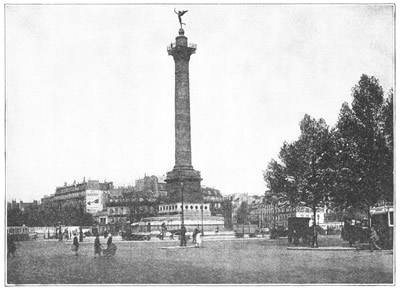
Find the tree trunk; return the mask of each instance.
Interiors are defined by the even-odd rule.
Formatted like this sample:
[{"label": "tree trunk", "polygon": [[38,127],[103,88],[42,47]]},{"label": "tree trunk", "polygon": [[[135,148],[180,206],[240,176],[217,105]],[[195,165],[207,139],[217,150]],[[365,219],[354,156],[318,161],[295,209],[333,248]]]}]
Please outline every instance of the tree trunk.
[{"label": "tree trunk", "polygon": [[370,209],[370,205],[368,201],[367,204],[368,218],[368,227],[370,230],[371,226],[371,218]]},{"label": "tree trunk", "polygon": [[[316,221],[316,205],[315,194],[314,189],[312,193],[313,197],[313,232],[312,247],[318,248],[317,234]],[[315,179],[315,167],[314,169],[315,161],[315,155],[314,157],[313,155],[311,164],[312,174],[312,183],[310,184],[313,184]]]},{"label": "tree trunk", "polygon": [[318,248],[317,234],[316,221],[316,205],[314,201],[313,206],[313,232],[312,247]]}]

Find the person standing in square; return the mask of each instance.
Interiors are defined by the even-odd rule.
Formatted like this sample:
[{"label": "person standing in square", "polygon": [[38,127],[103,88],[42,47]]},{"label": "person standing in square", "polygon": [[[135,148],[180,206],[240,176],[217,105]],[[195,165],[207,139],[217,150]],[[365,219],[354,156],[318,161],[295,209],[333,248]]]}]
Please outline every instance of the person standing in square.
[{"label": "person standing in square", "polygon": [[183,226],[182,225],[181,232],[181,242],[180,246],[186,246],[186,228]]}]

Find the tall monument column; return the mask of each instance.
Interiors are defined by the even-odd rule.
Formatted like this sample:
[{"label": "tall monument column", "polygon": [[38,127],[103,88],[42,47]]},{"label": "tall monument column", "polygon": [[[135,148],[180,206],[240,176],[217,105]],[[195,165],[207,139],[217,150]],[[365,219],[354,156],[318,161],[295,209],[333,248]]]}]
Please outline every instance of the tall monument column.
[{"label": "tall monument column", "polygon": [[196,46],[192,44],[188,44],[187,38],[184,34],[184,30],[181,28],[175,42],[170,45],[167,50],[169,55],[173,56],[175,64],[175,165],[172,171],[167,173],[167,190],[169,202],[176,202],[181,201],[183,192],[185,202],[202,202],[202,197],[200,183],[201,181],[200,172],[193,170],[191,154],[191,136],[190,113],[190,100],[189,77],[189,66],[190,56],[196,52]]},{"label": "tall monument column", "polygon": [[[186,24],[182,22],[182,17],[188,10],[178,11],[174,10],[178,17],[180,25],[179,34],[176,38],[175,42],[170,44],[167,49],[169,55],[173,57],[175,65],[175,164],[171,172],[167,172],[166,182],[167,198],[160,203],[156,216],[141,219],[141,223],[148,226],[157,228],[164,223],[168,228],[172,230],[184,227],[190,232],[204,223],[205,230],[212,230],[216,227],[224,228],[224,218],[219,216],[212,216],[211,203],[204,202],[202,193],[200,172],[193,169],[192,163],[191,140],[190,105],[189,68],[190,56],[196,52],[196,46],[189,43],[182,26]],[[185,246],[184,239],[181,239],[181,246]]]},{"label": "tall monument column", "polygon": [[179,35],[176,39],[176,43],[171,45],[168,50],[168,54],[173,56],[175,63],[175,165],[174,169],[193,169],[191,158],[191,136],[190,113],[190,101],[189,78],[189,63],[191,54],[195,54],[196,47],[193,45],[188,46],[187,39],[184,35],[183,29],[179,29]]}]

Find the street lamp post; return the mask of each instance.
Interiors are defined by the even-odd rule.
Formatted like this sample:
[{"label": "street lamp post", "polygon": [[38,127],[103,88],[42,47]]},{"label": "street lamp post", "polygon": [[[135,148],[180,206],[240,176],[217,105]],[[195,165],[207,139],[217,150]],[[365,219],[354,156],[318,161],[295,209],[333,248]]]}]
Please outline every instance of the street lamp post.
[{"label": "street lamp post", "polygon": [[180,183],[181,187],[181,198],[182,206],[181,204],[182,209],[181,224],[181,229],[183,229],[184,225],[184,190],[183,192],[184,188],[184,183],[182,182]]},{"label": "street lamp post", "polygon": [[204,235],[204,231],[203,220],[203,213],[204,203],[202,203],[201,208],[201,222],[202,230],[201,231],[202,235]]},{"label": "street lamp post", "polygon": [[[314,190],[312,191],[313,203],[313,232],[312,247],[318,248],[318,236],[316,224],[316,212],[317,214],[316,205],[316,199]],[[311,160],[312,178],[312,183],[314,183],[315,179],[315,155],[313,155]]]},{"label": "street lamp post", "polygon": [[261,207],[261,221],[260,228],[259,230],[262,235],[263,238],[264,236],[263,226],[263,222],[264,216],[263,218],[264,207],[265,209],[264,204],[262,204]]},{"label": "street lamp post", "polygon": [[181,187],[181,192],[182,210],[181,228],[181,246],[186,246],[185,237],[186,239],[185,234],[186,234],[184,228],[184,182],[182,182],[180,183]]}]

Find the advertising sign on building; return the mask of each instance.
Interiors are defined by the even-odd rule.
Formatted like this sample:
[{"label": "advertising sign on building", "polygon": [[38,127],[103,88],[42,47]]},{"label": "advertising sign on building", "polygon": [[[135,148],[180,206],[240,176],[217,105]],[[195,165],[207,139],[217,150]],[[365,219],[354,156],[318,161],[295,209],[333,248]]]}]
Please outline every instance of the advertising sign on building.
[{"label": "advertising sign on building", "polygon": [[103,210],[103,204],[102,191],[100,190],[87,190],[86,193],[86,212],[88,213],[92,213],[92,214],[97,212]]}]

